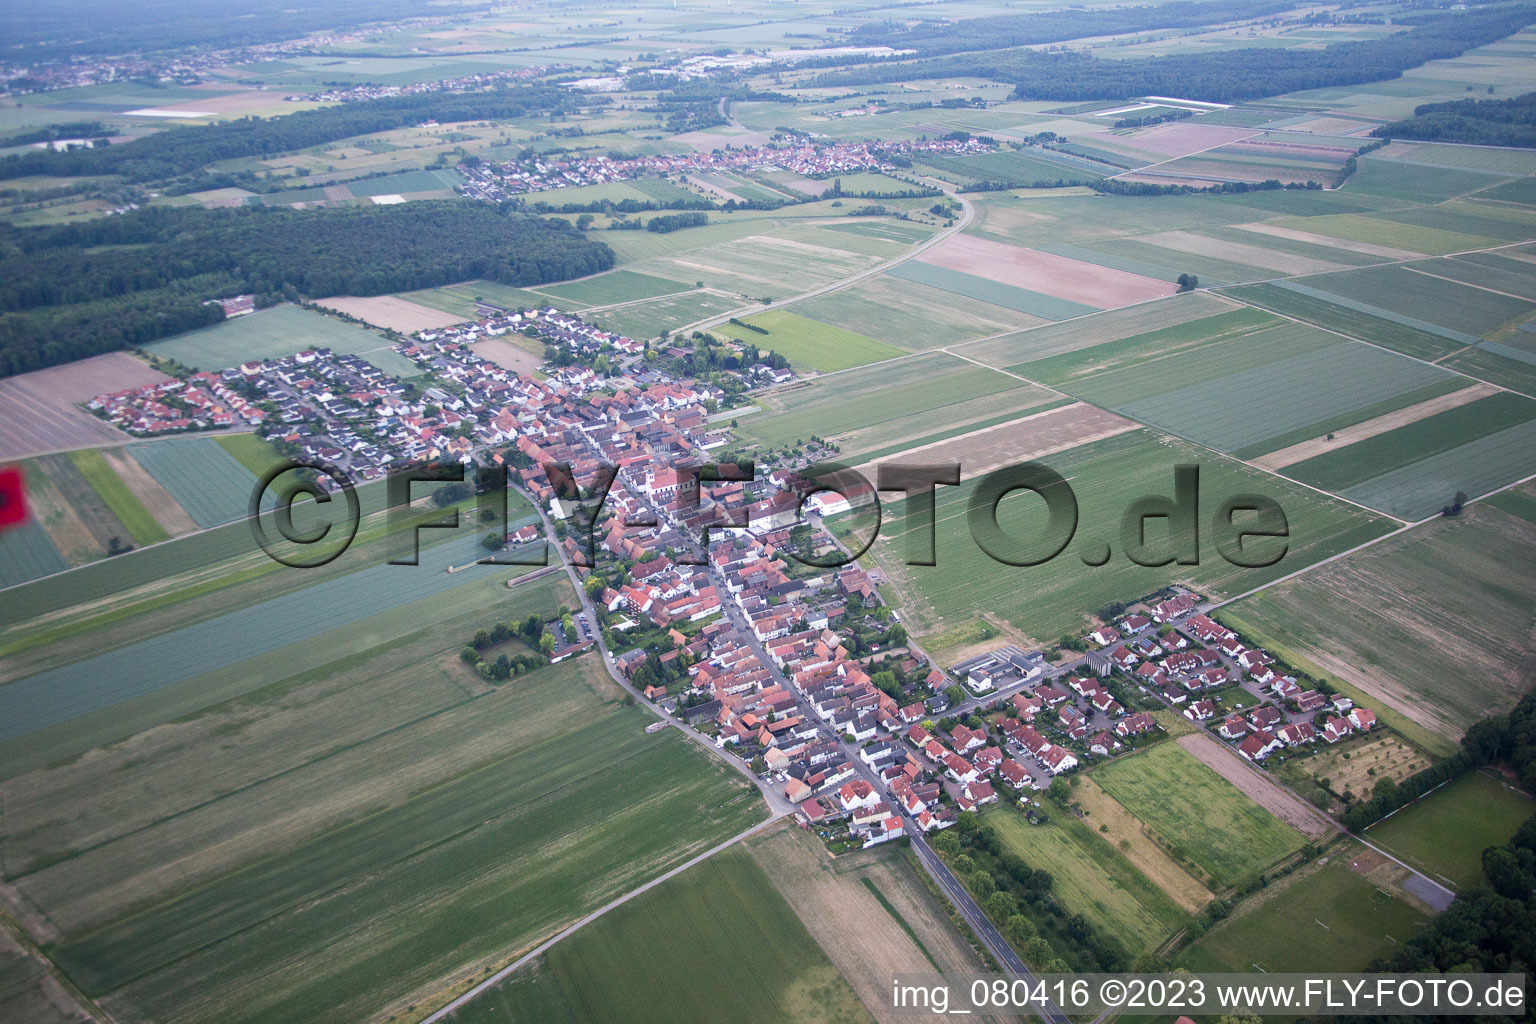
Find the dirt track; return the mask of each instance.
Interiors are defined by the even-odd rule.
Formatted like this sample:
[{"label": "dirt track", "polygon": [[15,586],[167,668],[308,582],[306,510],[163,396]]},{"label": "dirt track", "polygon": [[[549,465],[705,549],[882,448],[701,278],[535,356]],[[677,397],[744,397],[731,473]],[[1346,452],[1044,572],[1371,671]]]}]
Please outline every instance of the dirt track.
[{"label": "dirt track", "polygon": [[1202,731],[1181,737],[1177,741],[1183,748],[1225,778],[1251,799],[1280,819],[1312,839],[1319,839],[1333,830],[1323,817],[1322,812],[1316,810],[1269,778],[1262,770],[1247,764],[1233,751],[1223,748],[1221,743]]}]

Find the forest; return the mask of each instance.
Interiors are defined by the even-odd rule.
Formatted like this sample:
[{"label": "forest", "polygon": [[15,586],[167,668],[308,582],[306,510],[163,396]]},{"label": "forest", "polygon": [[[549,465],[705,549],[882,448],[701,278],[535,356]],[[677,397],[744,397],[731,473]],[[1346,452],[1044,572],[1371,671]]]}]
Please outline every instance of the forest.
[{"label": "forest", "polygon": [[980,76],[1016,85],[1012,98],[1058,100],[1120,99],[1144,95],[1171,95],[1212,102],[1234,102],[1296,91],[1387,80],[1428,61],[1449,58],[1516,33],[1536,19],[1536,5],[1525,3],[1512,6],[1402,17],[1397,22],[1414,24],[1409,30],[1373,40],[1338,43],[1322,49],[1244,48],[1157,57],[1122,59],[1095,58],[1081,52],[1045,52],[1025,48],[979,54],[877,64],[818,76],[813,84],[822,87],[944,77]]},{"label": "forest", "polygon": [[1210,2],[1179,1],[1155,6],[1088,10],[1078,9],[1019,15],[1004,15],[964,19],[950,23],[924,22],[911,26],[891,22],[862,26],[850,34],[849,45],[880,46],[915,50],[923,56],[938,56],[952,53],[990,50],[1149,30],[1193,27],[1260,18],[1295,9],[1295,4],[1289,0],[1254,2],[1250,0],[1214,0]]},{"label": "forest", "polygon": [[133,182],[159,181],[191,173],[212,162],[245,157],[266,157],[361,135],[414,125],[430,118],[442,122],[513,119],[534,114],[571,110],[593,99],[565,88],[542,86],[521,86],[466,93],[422,93],[370,100],[299,112],[272,119],[244,118],[203,126],[178,126],[122,144],[56,152],[46,149],[0,159],[0,180],[35,175],[67,176],[120,175]]},{"label": "forest", "polygon": [[214,210],[184,207],[153,207],[121,216],[57,227],[0,227],[0,374],[17,373],[147,342],[218,321],[223,314],[206,299],[253,292],[267,301],[336,295],[376,295],[480,278],[517,286],[544,283],[610,270],[615,260],[612,250],[559,219],[546,220],[487,204],[446,200],[394,205],[303,209],[254,207]]},{"label": "forest", "polygon": [[1423,105],[1415,108],[1414,117],[1394,122],[1374,130],[1373,135],[1388,138],[1536,148],[1536,91],[1505,100],[1465,100]]}]

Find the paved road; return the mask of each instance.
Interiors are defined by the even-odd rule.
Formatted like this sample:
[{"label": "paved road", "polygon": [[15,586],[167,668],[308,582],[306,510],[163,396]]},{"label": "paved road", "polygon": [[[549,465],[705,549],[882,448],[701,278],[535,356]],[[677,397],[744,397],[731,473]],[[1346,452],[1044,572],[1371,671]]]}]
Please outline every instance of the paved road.
[{"label": "paved road", "polygon": [[776,815],[699,854],[682,864],[600,907],[542,943],[506,967],[488,977],[437,1011],[422,1019],[421,1024],[434,1024],[451,1014],[487,990],[499,984],[519,969],[544,953],[555,944],[614,909],[737,843],[775,824],[783,815]]}]

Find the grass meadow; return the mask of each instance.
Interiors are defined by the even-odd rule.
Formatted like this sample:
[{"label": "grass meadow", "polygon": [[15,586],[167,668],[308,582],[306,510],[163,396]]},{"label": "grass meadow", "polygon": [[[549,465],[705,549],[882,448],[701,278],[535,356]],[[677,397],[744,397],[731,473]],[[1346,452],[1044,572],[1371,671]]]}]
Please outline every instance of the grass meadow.
[{"label": "grass meadow", "polygon": [[1500,780],[1479,771],[1459,778],[1371,827],[1366,834],[1373,842],[1459,891],[1483,882],[1482,853],[1486,847],[1504,844],[1536,810],[1536,801]]}]

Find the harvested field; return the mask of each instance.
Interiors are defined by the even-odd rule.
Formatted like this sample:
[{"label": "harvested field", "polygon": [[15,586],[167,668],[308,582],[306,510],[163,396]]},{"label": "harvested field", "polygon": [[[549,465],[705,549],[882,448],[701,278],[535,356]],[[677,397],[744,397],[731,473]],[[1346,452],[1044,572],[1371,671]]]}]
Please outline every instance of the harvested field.
[{"label": "harvested field", "polygon": [[945,240],[923,254],[922,262],[1102,309],[1124,306],[1171,294],[1174,289],[1164,282],[1039,251],[1012,246],[971,235],[960,234]]},{"label": "harvested field", "polygon": [[473,344],[470,349],[477,355],[497,365],[522,375],[531,375],[543,362],[543,357],[528,350],[512,342],[501,339],[491,339]]},{"label": "harvested field", "polygon": [[318,305],[347,314],[378,328],[395,330],[408,335],[424,330],[443,327],[462,322],[462,318],[394,296],[385,295],[372,297],[341,296],[317,300]]},{"label": "harvested field", "polygon": [[1138,130],[1116,139],[1117,144],[1168,159],[1184,156],[1225,145],[1259,134],[1251,130],[1213,125],[1166,123]]},{"label": "harvested field", "polygon": [[1210,901],[1212,895],[1209,889],[1171,858],[1148,832],[1146,826],[1099,786],[1090,774],[1072,795],[1088,816],[1090,825],[1097,828],[1107,825],[1106,840],[1123,850],[1127,858],[1184,910],[1193,914]]},{"label": "harvested field", "polygon": [[1484,383],[1478,383],[1335,431],[1329,435],[1298,443],[1249,461],[1260,468],[1275,470],[1294,464],[1437,414],[1496,394],[1498,390]]},{"label": "harvested field", "polygon": [[100,394],[161,382],[170,379],[127,353],[109,353],[0,380],[0,462],[37,454],[125,440],[127,435],[76,406]]},{"label": "harvested field", "polygon": [[1529,657],[1533,624],[1529,596],[1536,587],[1536,524],[1477,503],[1455,518],[1432,522],[1222,609],[1222,619],[1278,656],[1309,662],[1440,736],[1455,741],[1473,721],[1511,706],[1529,685]]},{"label": "harvested field", "polygon": [[[926,463],[959,463],[962,467],[962,480],[969,480],[1002,466],[1015,464],[1136,429],[1139,424],[1085,403],[1074,403],[901,451],[898,459],[905,463],[916,459]],[[873,479],[876,461],[856,468]]]},{"label": "harvested field", "polygon": [[1190,231],[1174,230],[1137,237],[1138,241],[1221,260],[1269,269],[1286,274],[1312,274],[1344,269],[1345,265],[1286,252],[1259,244],[1252,245],[1220,239]]},{"label": "harvested field", "polygon": [[1268,223],[1255,223],[1232,225],[1237,229],[1278,238],[1329,247],[1377,257],[1386,260],[1403,260],[1421,258],[1424,254],[1404,249],[1334,237]]},{"label": "harvested field", "polygon": [[1318,811],[1278,784],[1262,770],[1247,763],[1231,749],[1226,747],[1207,733],[1200,731],[1178,738],[1178,744],[1224,778],[1250,799],[1278,818],[1314,840],[1332,832],[1331,826]]},{"label": "harvested field", "polygon": [[102,450],[103,457],[131,492],[150,512],[165,530],[173,536],[194,531],[198,526],[169,492],[132,458],[126,447],[115,447]]},{"label": "harvested field", "polygon": [[895,848],[862,851],[831,858],[812,834],[787,824],[746,841],[746,848],[877,1020],[897,1024],[907,1018],[892,1014],[884,978],[888,973],[963,973],[981,970],[980,962],[924,887],[911,863]]}]

